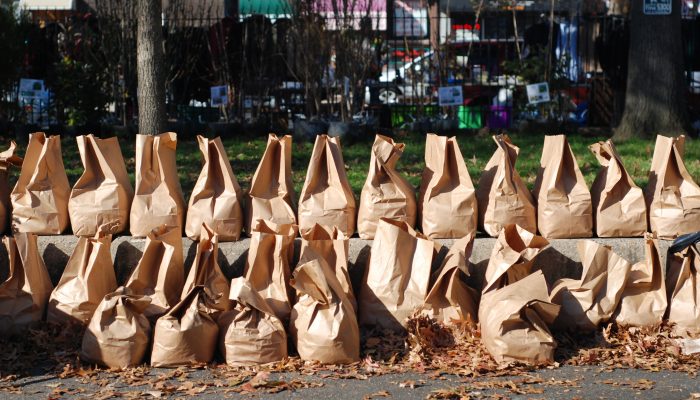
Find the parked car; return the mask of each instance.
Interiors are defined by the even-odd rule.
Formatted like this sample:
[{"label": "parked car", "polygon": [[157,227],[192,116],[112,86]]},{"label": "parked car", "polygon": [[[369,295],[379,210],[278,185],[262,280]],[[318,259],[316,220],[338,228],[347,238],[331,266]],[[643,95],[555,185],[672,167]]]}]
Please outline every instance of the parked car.
[{"label": "parked car", "polygon": [[393,104],[401,102],[416,102],[427,97],[435,97],[434,88],[432,81],[431,65],[433,62],[433,52],[429,51],[404,64],[395,66],[385,65],[379,78],[376,82],[370,84],[366,87],[365,94],[365,99],[366,103],[371,103],[371,89],[378,90],[379,101],[383,104]]}]

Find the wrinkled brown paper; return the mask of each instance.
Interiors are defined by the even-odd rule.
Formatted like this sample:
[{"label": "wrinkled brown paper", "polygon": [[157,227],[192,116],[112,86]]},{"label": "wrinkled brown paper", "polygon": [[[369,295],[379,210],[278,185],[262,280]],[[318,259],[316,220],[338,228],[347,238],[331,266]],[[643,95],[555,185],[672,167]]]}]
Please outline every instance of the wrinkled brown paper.
[{"label": "wrinkled brown paper", "polygon": [[27,233],[16,233],[13,237],[5,236],[2,240],[7,251],[9,272],[7,279],[0,284],[0,334],[6,334],[18,331],[30,325],[43,319],[49,297],[53,288],[47,269],[39,252],[37,244],[37,235]]},{"label": "wrinkled brown paper", "polygon": [[202,223],[206,223],[218,236],[220,241],[237,241],[240,237],[243,222],[242,205],[242,192],[234,174],[225,149],[220,138],[208,139],[198,134],[197,138],[203,158],[203,167],[189,199],[185,228],[186,235],[193,240],[199,240]]},{"label": "wrinkled brown paper", "polygon": [[98,227],[106,223],[117,222],[113,227],[113,234],[123,232],[126,228],[128,222],[130,209],[133,198],[133,190],[127,172],[126,167],[117,138],[99,139],[90,134],[76,137],[79,153],[85,170],[73,187],[68,202],[69,215],[73,233],[78,236],[93,236],[97,231]]},{"label": "wrinkled brown paper", "polygon": [[417,309],[421,309],[428,291],[432,263],[437,253],[435,244],[420,233],[416,232],[405,222],[381,218],[379,222],[368,261],[358,300],[359,318],[360,324],[364,326],[375,326],[382,329],[403,330],[407,320]]},{"label": "wrinkled brown paper", "polygon": [[419,194],[419,213],[421,222],[422,232],[430,238],[459,238],[476,232],[477,227],[478,211],[475,190],[464,160],[455,137],[438,136],[434,134],[427,134],[426,139],[425,162]]},{"label": "wrinkled brown paper", "polygon": [[645,259],[631,266],[631,271],[613,319],[617,324],[627,326],[655,326],[661,323],[667,308],[667,301],[666,288],[656,240],[653,235],[645,234],[644,244],[645,252]]},{"label": "wrinkled brown paper", "polygon": [[471,254],[474,242],[474,234],[472,233],[455,241],[445,258],[441,267],[437,272],[437,277],[424,301],[424,313],[440,322],[460,324],[466,323],[472,326],[477,325],[479,293],[467,284],[466,279],[470,272],[470,264],[468,260]]},{"label": "wrinkled brown paper", "polygon": [[164,314],[179,302],[183,290],[185,277],[182,240],[179,227],[162,225],[152,230],[147,236],[143,252],[136,267],[131,274],[125,285],[134,295],[143,295],[151,297],[151,302],[143,313],[151,320]]},{"label": "wrinkled brown paper", "polygon": [[698,269],[700,265],[700,251],[696,243],[678,253],[668,253],[666,284],[668,298],[668,308],[666,313],[669,324],[675,324],[674,330],[678,335],[696,337],[700,336],[700,280],[698,276]]},{"label": "wrinkled brown paper", "polygon": [[46,136],[42,131],[31,134],[18,181],[11,193],[12,213],[12,225],[13,231],[41,234],[61,234],[69,225],[68,200],[70,193],[70,187],[62,160],[60,136]]},{"label": "wrinkled brown paper", "polygon": [[294,250],[294,239],[297,233],[297,226],[289,224],[279,225],[269,222],[258,220],[252,232],[244,276],[254,289],[268,304],[278,318],[286,323],[289,319],[294,299],[294,292],[290,285],[291,271],[291,266]]},{"label": "wrinkled brown paper", "polygon": [[195,286],[184,298],[184,299],[163,316],[158,319],[154,327],[153,347],[151,355],[151,367],[172,367],[202,363],[208,363],[213,360],[217,345],[218,331],[215,315],[218,311],[212,307],[215,302],[210,293],[204,286]]},{"label": "wrinkled brown paper", "polygon": [[540,234],[547,238],[576,238],[591,237],[593,224],[591,195],[565,135],[547,135],[544,140],[544,145],[541,157],[539,170],[532,194],[537,206],[537,224]]},{"label": "wrinkled brown paper", "polygon": [[647,230],[647,211],[643,192],[634,182],[625,169],[621,159],[612,141],[608,140],[604,142],[598,142],[589,147],[602,166],[591,187],[591,194],[594,212],[594,225],[598,237],[641,237]]},{"label": "wrinkled brown paper", "polygon": [[318,361],[324,364],[344,364],[359,361],[360,345],[360,334],[356,315],[352,304],[347,297],[333,270],[322,257],[312,254],[314,250],[308,249],[304,259],[300,261],[300,265],[295,269],[292,285],[300,295],[292,311],[290,321],[290,335],[302,360]]},{"label": "wrinkled brown paper", "polygon": [[136,237],[144,237],[153,229],[164,224],[171,226],[183,227],[186,206],[179,180],[176,162],[177,135],[172,131],[155,136],[149,135],[136,135],[135,193],[130,212],[130,230],[132,235]]},{"label": "wrinkled brown paper", "polygon": [[330,228],[335,227],[349,237],[354,234],[356,219],[356,204],[353,192],[347,177],[339,138],[320,134],[316,139],[311,156],[304,185],[301,192],[298,211],[300,234],[304,234],[316,224]]},{"label": "wrinkled brown paper", "polygon": [[308,231],[302,234],[300,257],[302,259],[308,248],[312,249],[314,253],[323,258],[328,265],[335,271],[336,276],[342,287],[345,294],[353,306],[357,311],[357,303],[352,286],[349,274],[348,260],[349,254],[349,238],[336,228],[329,229],[316,224]]},{"label": "wrinkled brown paper", "polygon": [[150,302],[149,296],[134,295],[127,289],[121,287],[116,291],[105,296],[100,303],[91,319],[83,338],[80,356],[83,360],[112,368],[124,368],[140,365],[149,347],[151,328],[148,318],[142,314]]},{"label": "wrinkled brown paper", "polygon": [[5,233],[8,229],[11,216],[11,207],[9,179],[9,170],[10,166],[22,166],[23,159],[15,154],[16,143],[12,140],[8,149],[0,153],[0,234]]},{"label": "wrinkled brown paper", "polygon": [[359,236],[363,239],[373,239],[380,219],[387,218],[403,221],[411,228],[415,227],[417,208],[415,190],[402,175],[396,171],[396,165],[405,147],[404,143],[396,143],[390,138],[380,135],[376,135],[371,152],[369,171],[361,193],[357,222]]},{"label": "wrinkled brown paper", "polygon": [[645,194],[649,215],[650,230],[663,239],[671,239],[680,235],[694,232],[700,230],[700,187],[694,181],[684,165],[683,157],[685,137],[681,136],[674,138],[658,135],[654,151],[648,183]]},{"label": "wrinkled brown paper", "polygon": [[507,135],[497,135],[493,137],[498,147],[486,166],[480,178],[476,195],[478,200],[479,216],[479,227],[486,233],[493,237],[498,236],[502,228],[508,224],[516,224],[533,233],[537,231],[536,218],[536,209],[532,198],[526,186],[522,181],[514,166],[520,149],[513,145]]},{"label": "wrinkled brown paper", "polygon": [[267,303],[243,277],[232,279],[229,298],[233,303],[232,309],[222,314],[218,320],[220,331],[219,346],[227,365],[252,365],[263,364],[280,361],[288,356],[287,337],[282,321],[276,317],[273,311]]},{"label": "wrinkled brown paper", "polygon": [[224,311],[228,310],[229,302],[224,298],[230,291],[229,281],[222,271],[218,263],[218,236],[204,223],[201,227],[200,240],[197,244],[195,257],[185,282],[181,296],[182,300],[193,290],[195,286],[204,286],[216,298],[224,299],[211,307],[217,310]]},{"label": "wrinkled brown paper", "polygon": [[111,225],[103,225],[93,238],[80,237],[75,249],[68,261],[58,285],[51,294],[48,309],[47,318],[48,322],[61,323],[71,322],[87,325],[97,307],[104,297],[118,288],[110,250],[111,242],[111,234],[106,233],[114,229]]},{"label": "wrinkled brown paper", "polygon": [[292,137],[288,135],[279,138],[273,134],[269,134],[266,149],[252,178],[249,192],[247,196],[246,213],[246,232],[250,235],[256,223],[260,219],[278,224],[296,224],[295,205],[295,196],[292,177],[291,159],[292,145]]},{"label": "wrinkled brown paper", "polygon": [[620,301],[630,273],[631,267],[630,263],[613,252],[609,246],[602,245],[591,240],[580,240],[577,245],[579,255],[583,266],[582,279],[572,279],[566,278],[558,280],[551,291],[551,302],[561,305],[561,311],[555,324],[562,328],[577,331],[593,331],[603,324],[610,320]]}]

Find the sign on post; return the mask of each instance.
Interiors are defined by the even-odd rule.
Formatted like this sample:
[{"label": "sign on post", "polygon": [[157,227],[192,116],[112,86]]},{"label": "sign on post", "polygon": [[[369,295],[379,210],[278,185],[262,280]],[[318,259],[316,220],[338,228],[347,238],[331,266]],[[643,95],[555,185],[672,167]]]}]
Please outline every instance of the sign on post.
[{"label": "sign on post", "polygon": [[547,81],[546,82],[539,83],[531,84],[526,86],[528,101],[531,104],[537,104],[551,101],[550,100],[550,95]]},{"label": "sign on post", "polygon": [[643,0],[643,13],[646,15],[670,15],[672,11],[672,0]]},{"label": "sign on post", "polygon": [[438,91],[439,103],[440,106],[459,106],[463,104],[463,92],[461,86],[448,86],[446,87],[439,87]]},{"label": "sign on post", "polygon": [[210,88],[211,92],[211,105],[214,107],[224,106],[228,105],[228,86],[213,86]]}]

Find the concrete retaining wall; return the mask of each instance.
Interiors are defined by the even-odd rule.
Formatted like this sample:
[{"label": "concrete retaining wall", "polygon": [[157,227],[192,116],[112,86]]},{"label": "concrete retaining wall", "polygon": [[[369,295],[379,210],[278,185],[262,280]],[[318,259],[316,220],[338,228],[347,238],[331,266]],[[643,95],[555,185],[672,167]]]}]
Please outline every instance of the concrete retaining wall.
[{"label": "concrete retaining wall", "polygon": [[[551,245],[539,255],[534,264],[542,269],[550,284],[560,277],[580,278],[581,266],[577,248],[578,239],[559,239],[550,241]],[[75,236],[41,236],[39,240],[39,247],[54,283],[58,282],[61,274],[78,240]],[[146,238],[135,238],[128,236],[115,237],[112,243],[111,251],[119,284],[124,283],[140,259]],[[246,238],[236,242],[220,243],[219,264],[226,275],[230,278],[241,275],[246,261],[250,240]],[[366,261],[370,251],[372,241],[353,238],[350,242],[349,251],[350,273],[357,287],[364,271]],[[616,253],[633,263],[644,258],[643,238],[596,239],[591,240],[611,246]],[[476,238],[470,261],[476,266],[476,279],[481,280],[496,238]],[[187,271],[191,265],[196,251],[196,243],[183,237],[183,248],[185,255],[185,267]],[[453,240],[438,240],[444,247],[432,268],[438,268],[448,249],[452,244]],[[666,253],[671,241],[659,240],[659,248],[663,266],[665,266]],[[7,265],[7,256],[4,247],[0,245],[0,265]],[[300,239],[296,239],[295,265],[299,251]],[[6,268],[0,268],[0,278],[7,274]]]}]

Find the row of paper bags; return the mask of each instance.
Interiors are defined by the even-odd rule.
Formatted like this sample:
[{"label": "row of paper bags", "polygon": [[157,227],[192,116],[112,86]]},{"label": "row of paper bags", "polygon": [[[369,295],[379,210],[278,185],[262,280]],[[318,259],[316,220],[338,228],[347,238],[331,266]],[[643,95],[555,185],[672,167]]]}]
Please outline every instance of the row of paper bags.
[{"label": "row of paper bags", "polygon": [[0,158],[0,228],[6,226],[11,202],[13,231],[58,235],[67,228],[69,221],[76,236],[92,236],[102,224],[114,222],[111,234],[124,231],[129,221],[132,236],[142,237],[159,225],[183,226],[187,236],[197,241],[201,224],[206,222],[223,241],[238,240],[245,222],[245,231],[251,233],[252,222],[261,219],[279,224],[298,224],[303,234],[317,223],[328,228],[336,227],[347,236],[353,236],[356,227],[361,238],[373,239],[379,218],[399,219],[414,227],[418,217],[423,233],[431,238],[458,238],[475,232],[478,224],[487,235],[496,236],[503,226],[513,223],[549,238],[591,237],[594,230],[601,237],[642,236],[648,227],[661,238],[671,238],[694,231],[700,224],[700,189],[686,169],[682,160],[684,138],[657,137],[646,198],[627,173],[611,141],[597,143],[590,147],[603,166],[590,192],[564,135],[546,136],[538,175],[533,193],[529,192],[514,167],[519,150],[505,135],[494,136],[498,148],[488,163],[475,191],[456,139],[429,134],[426,138],[425,166],[417,202],[414,189],[395,168],[404,146],[378,134],[372,147],[369,172],[361,194],[358,208],[346,174],[339,140],[322,135],[317,137],[299,202],[297,217],[291,169],[291,137],[269,135],[267,147],[252,180],[249,192],[244,196],[237,182],[221,140],[198,137],[204,163],[186,208],[176,168],[176,134],[168,133],[157,136],[136,135],[136,191],[131,188],[117,138],[99,139],[91,135],[77,137],[78,146],[85,170],[71,191],[63,165],[59,138],[36,133],[31,136],[18,182],[10,194],[7,181],[7,168],[22,162],[14,153],[14,143]]},{"label": "row of paper bags", "polygon": [[83,358],[110,366],[138,365],[150,351],[150,362],[156,366],[170,366],[212,361],[218,347],[227,363],[236,365],[275,362],[287,356],[287,331],[302,359],[333,363],[353,362],[359,358],[359,325],[399,330],[417,309],[445,323],[480,323],[482,340],[496,360],[551,361],[556,344],[549,328],[555,326],[575,330],[592,330],[610,320],[629,326],[657,325],[665,317],[684,335],[700,334],[700,291],[697,268],[700,263],[700,251],[692,245],[669,255],[666,286],[654,238],[648,235],[645,240],[645,260],[633,265],[616,255],[610,248],[589,240],[578,243],[583,269],[582,279],[560,279],[550,293],[541,270],[533,273],[535,257],[548,246],[547,240],[511,223],[502,230],[488,262],[484,286],[465,283],[473,272],[468,261],[473,243],[473,235],[456,240],[439,269],[430,274],[439,246],[403,222],[384,219],[380,220],[357,298],[348,275],[348,239],[336,229],[329,231],[318,224],[303,236],[299,266],[291,273],[293,242],[297,227],[256,221],[243,277],[228,281],[217,264],[218,237],[203,224],[195,258],[185,280],[181,244],[177,229],[161,226],[148,234],[142,258],[123,287],[118,288],[110,255],[110,227],[104,226],[94,238],[81,238],[58,284],[53,290],[33,234],[19,233],[3,239],[10,258],[10,276],[0,287],[0,330],[11,331],[41,320],[48,302],[47,321],[59,323],[75,322],[89,325],[83,341]]}]

